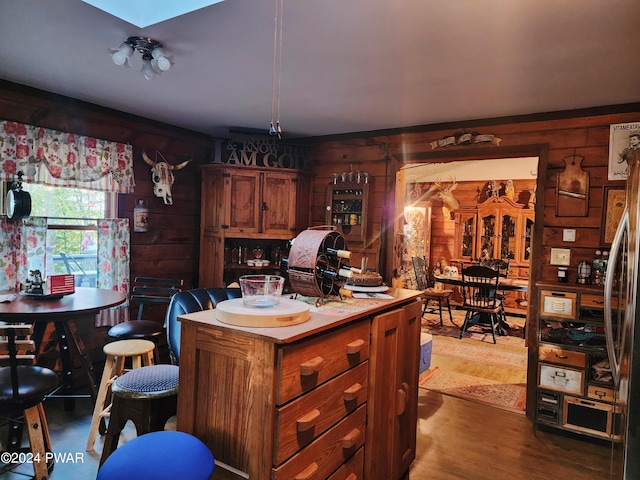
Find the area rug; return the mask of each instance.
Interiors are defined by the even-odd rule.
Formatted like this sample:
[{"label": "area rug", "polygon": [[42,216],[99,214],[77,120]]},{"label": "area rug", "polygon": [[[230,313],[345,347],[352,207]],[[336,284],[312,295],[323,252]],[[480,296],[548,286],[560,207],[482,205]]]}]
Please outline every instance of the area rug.
[{"label": "area rug", "polygon": [[[465,311],[452,310],[453,323],[450,321],[448,312],[443,312],[443,326],[440,325],[439,315],[436,313],[426,313],[422,319],[422,331],[430,334],[435,335],[453,338],[459,338],[460,334],[460,330],[464,320]],[[524,318],[507,316],[509,327],[507,330],[507,336],[502,336],[496,335],[496,343],[502,345],[524,346]],[[467,338],[475,340],[479,342],[493,344],[493,340],[491,328],[487,326],[474,325],[467,330],[462,338]]]},{"label": "area rug", "polygon": [[419,387],[432,391],[514,412],[524,414],[526,406],[526,384],[503,384],[491,380],[455,372],[443,370],[438,367],[434,367],[420,374]]},{"label": "area rug", "polygon": [[432,355],[437,355],[462,359],[471,361],[475,363],[484,363],[492,365],[498,365],[514,369],[525,371],[527,367],[527,349],[523,346],[519,348],[515,346],[508,348],[501,348],[496,345],[490,345],[480,342],[474,343],[467,341],[464,342],[457,339],[439,336],[433,336],[432,341]]}]

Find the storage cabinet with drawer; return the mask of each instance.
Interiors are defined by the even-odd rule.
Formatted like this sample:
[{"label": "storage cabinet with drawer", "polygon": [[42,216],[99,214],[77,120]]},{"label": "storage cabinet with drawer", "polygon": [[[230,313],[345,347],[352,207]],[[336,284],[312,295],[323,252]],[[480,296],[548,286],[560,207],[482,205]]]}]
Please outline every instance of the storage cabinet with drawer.
[{"label": "storage cabinet with drawer", "polygon": [[420,291],[392,289],[393,300],[345,315],[324,315],[312,311],[309,322],[293,326],[270,328],[237,327],[219,322],[215,317],[215,309],[181,316],[181,354],[177,428],[192,434],[204,441],[214,454],[217,466],[212,478],[247,478],[259,480],[321,479],[340,480],[397,480],[405,476],[415,456],[421,303],[417,301]]},{"label": "storage cabinet with drawer", "polygon": [[535,423],[595,437],[613,439],[610,423],[613,412],[613,383],[607,355],[604,331],[604,299],[601,289],[590,287],[542,288],[548,285],[540,285],[537,357],[537,403],[535,413]]}]

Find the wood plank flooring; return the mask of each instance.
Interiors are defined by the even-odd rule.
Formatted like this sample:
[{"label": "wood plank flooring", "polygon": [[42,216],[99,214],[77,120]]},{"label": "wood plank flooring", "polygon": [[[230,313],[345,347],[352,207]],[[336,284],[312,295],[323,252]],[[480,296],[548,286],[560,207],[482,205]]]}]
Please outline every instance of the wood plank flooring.
[{"label": "wood plank flooring", "polygon": [[432,392],[419,388],[419,413],[417,455],[410,471],[410,480],[601,480],[609,478],[609,462],[610,448],[608,444],[598,442],[594,443],[573,437],[539,430],[534,432],[530,420],[522,415]]}]

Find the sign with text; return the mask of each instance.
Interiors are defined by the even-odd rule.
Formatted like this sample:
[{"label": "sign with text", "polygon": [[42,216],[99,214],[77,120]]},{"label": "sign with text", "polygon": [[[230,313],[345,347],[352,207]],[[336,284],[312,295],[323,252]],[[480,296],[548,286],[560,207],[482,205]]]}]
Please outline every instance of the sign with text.
[{"label": "sign with text", "polygon": [[306,154],[310,148],[297,145],[290,145],[284,144],[271,137],[251,136],[247,135],[238,139],[215,139],[215,150],[213,163],[259,167],[291,169],[297,169],[304,170],[306,165]]}]

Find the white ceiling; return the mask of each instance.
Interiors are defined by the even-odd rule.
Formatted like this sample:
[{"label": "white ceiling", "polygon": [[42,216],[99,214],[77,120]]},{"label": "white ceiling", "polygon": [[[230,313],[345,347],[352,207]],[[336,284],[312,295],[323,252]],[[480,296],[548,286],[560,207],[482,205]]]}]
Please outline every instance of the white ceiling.
[{"label": "white ceiling", "polygon": [[[348,133],[465,120],[640,102],[640,0],[284,0],[280,116],[284,138]],[[225,136],[230,126],[267,131],[271,118],[275,0],[229,0],[141,29],[79,0],[0,0],[0,78],[209,134]],[[171,70],[148,82],[139,72],[141,64],[138,54],[130,70],[114,65],[107,51],[133,35],[149,36],[161,42],[176,62]]]}]

